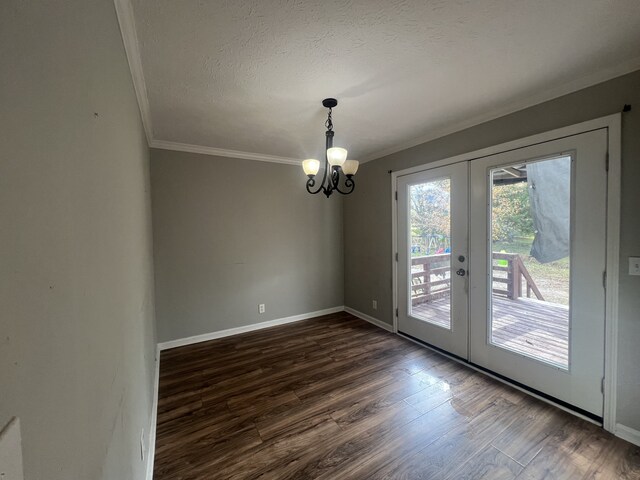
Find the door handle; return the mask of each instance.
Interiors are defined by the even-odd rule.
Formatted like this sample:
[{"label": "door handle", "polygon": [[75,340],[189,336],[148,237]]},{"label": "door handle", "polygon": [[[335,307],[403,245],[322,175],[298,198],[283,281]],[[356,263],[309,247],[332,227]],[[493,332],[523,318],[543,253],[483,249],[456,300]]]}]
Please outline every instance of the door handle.
[{"label": "door handle", "polygon": [[466,274],[466,270],[462,268],[461,268],[456,271],[457,276],[458,275],[461,276],[465,276]]}]

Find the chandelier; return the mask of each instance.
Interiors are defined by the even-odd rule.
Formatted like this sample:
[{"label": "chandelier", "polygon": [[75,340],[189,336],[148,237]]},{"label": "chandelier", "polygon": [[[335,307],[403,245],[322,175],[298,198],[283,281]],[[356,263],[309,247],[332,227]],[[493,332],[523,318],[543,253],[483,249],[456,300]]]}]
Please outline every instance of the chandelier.
[{"label": "chandelier", "polygon": [[343,148],[333,146],[333,139],[334,135],[332,119],[332,108],[336,107],[338,103],[336,99],[332,98],[327,98],[322,101],[323,106],[328,109],[328,117],[325,123],[326,130],[326,143],[324,169],[322,181],[314,191],[316,184],[316,179],[320,166],[320,161],[313,159],[307,159],[302,162],[302,166],[305,173],[309,178],[306,184],[307,191],[312,194],[324,193],[327,198],[335,191],[344,195],[352,193],[355,187],[355,183],[353,177],[358,170],[359,162],[355,160],[347,159],[347,150]]}]

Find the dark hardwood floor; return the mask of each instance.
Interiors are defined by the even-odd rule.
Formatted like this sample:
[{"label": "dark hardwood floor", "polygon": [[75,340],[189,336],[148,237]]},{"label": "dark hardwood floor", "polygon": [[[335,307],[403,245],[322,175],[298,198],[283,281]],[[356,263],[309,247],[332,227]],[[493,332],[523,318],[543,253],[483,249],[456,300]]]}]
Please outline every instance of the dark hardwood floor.
[{"label": "dark hardwood floor", "polygon": [[155,466],[155,480],[220,479],[523,479],[640,479],[640,449],[615,437],[596,426],[532,398],[427,349],[389,333],[345,313],[342,313],[162,352]]}]

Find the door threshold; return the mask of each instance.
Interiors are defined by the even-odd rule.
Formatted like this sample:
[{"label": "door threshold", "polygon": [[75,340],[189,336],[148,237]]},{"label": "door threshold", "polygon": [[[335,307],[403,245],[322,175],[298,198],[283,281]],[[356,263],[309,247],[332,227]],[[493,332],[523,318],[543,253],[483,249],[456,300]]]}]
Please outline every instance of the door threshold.
[{"label": "door threshold", "polygon": [[419,345],[425,347],[461,364],[473,369],[498,381],[551,405],[596,425],[603,427],[603,418],[539,391],[481,366],[468,361],[462,357],[449,353],[444,350],[398,330],[396,334]]}]

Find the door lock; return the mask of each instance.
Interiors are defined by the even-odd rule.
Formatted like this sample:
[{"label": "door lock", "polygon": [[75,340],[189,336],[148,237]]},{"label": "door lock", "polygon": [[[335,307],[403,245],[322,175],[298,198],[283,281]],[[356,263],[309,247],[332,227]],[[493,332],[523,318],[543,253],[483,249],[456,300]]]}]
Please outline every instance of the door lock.
[{"label": "door lock", "polygon": [[458,258],[459,262],[463,262],[465,261],[465,257],[464,255],[460,255]]},{"label": "door lock", "polygon": [[462,268],[461,268],[456,271],[457,276],[458,275],[461,276],[465,276],[466,272],[466,270]]}]

